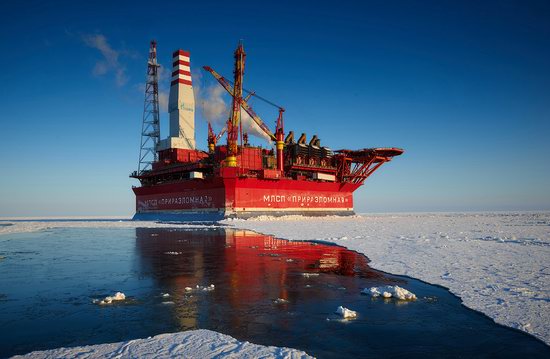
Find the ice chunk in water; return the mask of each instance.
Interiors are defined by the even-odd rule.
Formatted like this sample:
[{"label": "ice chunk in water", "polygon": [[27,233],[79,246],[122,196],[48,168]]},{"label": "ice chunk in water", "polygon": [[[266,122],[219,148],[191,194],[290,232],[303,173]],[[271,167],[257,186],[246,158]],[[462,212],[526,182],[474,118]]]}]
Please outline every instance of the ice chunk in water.
[{"label": "ice chunk in water", "polygon": [[400,300],[416,300],[417,298],[415,294],[401,287],[397,286],[384,286],[382,287],[376,287],[366,288],[360,293],[364,294],[369,295],[373,297],[383,296],[385,298],[389,298],[393,297]]},{"label": "ice chunk in water", "polygon": [[335,314],[337,314],[341,316],[346,319],[351,318],[356,318],[357,316],[357,312],[349,309],[342,306],[339,306],[336,311]]},{"label": "ice chunk in water", "polygon": [[106,297],[102,300],[94,300],[93,302],[98,304],[101,305],[111,304],[115,301],[122,301],[126,299],[126,297],[124,293],[120,292],[116,292],[114,296],[108,296]]}]

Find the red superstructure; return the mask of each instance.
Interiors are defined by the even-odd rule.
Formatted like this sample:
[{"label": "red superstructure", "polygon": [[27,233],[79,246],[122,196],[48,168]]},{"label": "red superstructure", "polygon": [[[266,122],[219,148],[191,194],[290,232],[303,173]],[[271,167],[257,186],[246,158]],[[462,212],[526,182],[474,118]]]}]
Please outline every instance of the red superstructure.
[{"label": "red superstructure", "polygon": [[[148,169],[133,173],[131,177],[139,179],[142,186],[133,188],[136,198],[136,219],[165,219],[169,220],[206,219],[216,219],[228,217],[249,217],[263,214],[276,215],[294,214],[317,215],[337,214],[342,215],[353,214],[353,192],[375,171],[384,163],[404,152],[398,148],[373,148],[358,150],[332,150],[322,145],[316,135],[308,142],[304,133],[296,141],[291,130],[285,138],[283,117],[284,109],[278,106],[279,112],[276,130],[273,134],[247,102],[251,95],[275,105],[251,92],[243,99],[244,49],[240,43],[235,53],[234,86],[210,67],[204,66],[232,97],[231,115],[224,129],[217,136],[209,123],[208,140],[208,152],[192,148],[178,148],[157,146],[155,157]],[[245,111],[259,128],[275,143],[274,150],[248,145],[248,134],[243,132],[241,117],[241,109]],[[172,74],[191,86],[191,74]],[[218,146],[217,141],[227,131],[227,144]],[[173,98],[182,109],[191,101]],[[189,57],[189,53],[180,50],[173,55]],[[166,143],[180,143],[177,137]],[[194,143],[194,135],[188,143]]]}]

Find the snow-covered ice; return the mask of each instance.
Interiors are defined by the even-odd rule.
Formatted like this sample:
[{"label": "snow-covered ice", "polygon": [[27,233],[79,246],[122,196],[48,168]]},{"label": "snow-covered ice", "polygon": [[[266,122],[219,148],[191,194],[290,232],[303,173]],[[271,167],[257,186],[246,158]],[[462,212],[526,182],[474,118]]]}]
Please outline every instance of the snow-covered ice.
[{"label": "snow-covered ice", "polygon": [[104,305],[111,304],[116,301],[123,301],[126,299],[126,295],[124,293],[120,292],[116,292],[113,296],[108,296],[101,300],[94,300],[93,303],[101,305]]},{"label": "snow-covered ice", "polygon": [[[55,228],[142,228],[214,228],[220,226],[213,224],[190,224],[161,223],[150,221],[134,221],[126,220],[122,221],[104,220],[93,221],[91,220],[79,221],[75,219],[65,220],[58,220],[54,219],[46,221],[33,220],[31,221],[25,221],[20,219],[12,220],[4,218],[0,218],[0,224],[11,224],[7,226],[0,226],[0,235],[5,234],[28,232],[33,232]],[[151,236],[155,236],[154,232]]]},{"label": "snow-covered ice", "polygon": [[141,358],[147,357],[162,358],[218,358],[222,357],[231,358],[313,358],[305,352],[284,347],[264,346],[254,344],[247,342],[241,342],[230,336],[207,330],[190,331],[158,335],[151,338],[134,340],[123,342],[68,348],[62,348],[44,351],[37,351],[21,356],[16,356],[12,358],[51,359],[58,358]]},{"label": "snow-covered ice", "polygon": [[[522,213],[395,214],[313,218],[297,216],[288,216],[280,218],[266,217],[247,220],[224,220],[221,224],[249,229],[283,238],[294,240],[316,240],[336,243],[365,254],[371,259],[371,267],[391,273],[405,275],[449,288],[451,292],[460,297],[466,306],[484,313],[499,323],[528,332],[550,344],[550,254],[550,213],[546,212]],[[23,222],[11,221],[12,225],[0,227],[0,243],[4,234],[44,230],[51,228],[133,228],[137,227],[162,228],[178,228],[217,227],[217,225],[205,225],[122,221],[73,221]],[[193,287],[185,290],[192,293]],[[317,274],[307,272],[306,276]]]},{"label": "snow-covered ice", "polygon": [[363,294],[369,295],[373,297],[377,297],[381,296],[385,298],[389,298],[393,297],[400,300],[416,300],[417,298],[415,294],[401,287],[397,286],[383,286],[381,287],[376,287],[366,288],[362,291],[362,295]]},{"label": "snow-covered ice", "polygon": [[349,309],[342,306],[340,306],[336,309],[335,314],[337,314],[345,319],[352,319],[357,317],[357,312]]},{"label": "snow-covered ice", "polygon": [[334,242],[367,255],[371,261],[370,266],[394,274],[406,275],[449,288],[451,292],[460,297],[466,306],[484,313],[499,323],[528,332],[550,345],[550,213],[546,212],[500,213],[440,213],[365,215],[350,217],[334,217],[312,218],[297,216],[286,216],[281,218],[265,217],[248,220],[221,221],[239,228],[244,228],[292,240],[317,240]]}]

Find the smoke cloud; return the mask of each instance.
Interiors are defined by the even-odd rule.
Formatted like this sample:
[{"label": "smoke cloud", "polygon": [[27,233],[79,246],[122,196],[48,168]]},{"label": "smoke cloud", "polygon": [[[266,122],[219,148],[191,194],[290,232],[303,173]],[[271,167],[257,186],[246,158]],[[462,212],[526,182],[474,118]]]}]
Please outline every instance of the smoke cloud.
[{"label": "smoke cloud", "polygon": [[241,108],[241,123],[242,121],[243,132],[247,132],[250,135],[266,140],[270,143],[271,139],[256,123],[248,114],[248,113]]},{"label": "smoke cloud", "polygon": [[168,112],[168,109],[169,95],[168,91],[163,90],[159,89],[159,95],[158,93],[159,103],[159,111],[162,112]]},{"label": "smoke cloud", "polygon": [[201,96],[201,91],[199,91],[199,102],[201,110],[206,120],[214,125],[224,126],[229,116],[229,107],[222,96],[226,91],[220,86],[213,85],[205,89],[203,96]]},{"label": "smoke cloud", "polygon": [[97,34],[93,35],[83,35],[82,40],[86,45],[99,51],[103,58],[97,61],[92,72],[96,76],[101,76],[110,72],[114,72],[116,85],[120,87],[127,83],[128,79],[126,75],[126,67],[120,63],[119,58],[121,54],[121,51],[115,50],[108,42],[106,37],[101,34]]},{"label": "smoke cloud", "polygon": [[[202,74],[197,74],[193,73],[193,84],[195,92],[195,98],[205,120],[220,129],[224,127],[230,115],[231,107],[230,98],[225,89],[218,84],[213,84],[204,89],[202,86]],[[244,132],[256,137],[270,142],[271,140],[252,119],[247,112],[241,109],[241,120]]]}]

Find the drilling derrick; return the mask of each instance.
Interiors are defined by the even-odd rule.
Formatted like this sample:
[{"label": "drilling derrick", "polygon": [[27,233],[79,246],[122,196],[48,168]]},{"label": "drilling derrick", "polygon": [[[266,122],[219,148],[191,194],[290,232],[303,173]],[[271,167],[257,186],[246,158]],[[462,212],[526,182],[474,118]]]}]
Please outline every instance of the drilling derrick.
[{"label": "drilling derrick", "polygon": [[225,163],[227,167],[237,167],[237,162],[238,147],[237,145],[241,115],[241,107],[243,102],[242,93],[243,93],[242,84],[244,72],[245,59],[246,55],[244,51],[242,43],[240,43],[234,54],[235,58],[234,81],[232,109],[231,117],[228,121],[227,126],[228,129],[227,134],[228,155]]},{"label": "drilling derrick", "polygon": [[142,124],[140,152],[137,175],[141,175],[145,171],[150,170],[153,163],[158,160],[157,149],[160,140],[159,111],[158,88],[158,69],[160,66],[157,62],[156,41],[150,41],[150,47],[147,68],[144,105]]}]

